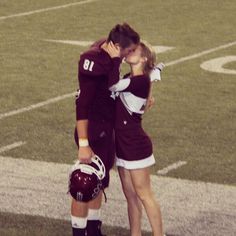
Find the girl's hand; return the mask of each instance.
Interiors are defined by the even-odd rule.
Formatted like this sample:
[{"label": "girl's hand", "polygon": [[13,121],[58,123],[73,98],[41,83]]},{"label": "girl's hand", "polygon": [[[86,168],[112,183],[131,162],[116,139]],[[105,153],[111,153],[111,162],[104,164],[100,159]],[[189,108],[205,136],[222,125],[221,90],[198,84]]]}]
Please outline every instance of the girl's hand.
[{"label": "girl's hand", "polygon": [[119,46],[115,45],[114,44],[114,43],[110,41],[107,45],[107,46],[106,50],[108,54],[109,54],[111,58],[120,57],[120,51],[121,51]]},{"label": "girl's hand", "polygon": [[146,111],[150,109],[151,109],[155,102],[155,98],[152,96],[150,96],[147,101],[147,103],[145,111]]}]

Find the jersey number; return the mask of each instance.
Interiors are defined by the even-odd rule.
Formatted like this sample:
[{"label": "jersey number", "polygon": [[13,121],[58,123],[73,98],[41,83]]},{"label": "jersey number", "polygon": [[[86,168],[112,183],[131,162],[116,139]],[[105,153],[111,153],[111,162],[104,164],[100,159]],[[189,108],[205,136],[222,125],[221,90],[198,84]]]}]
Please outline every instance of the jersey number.
[{"label": "jersey number", "polygon": [[92,71],[94,64],[94,62],[87,59],[85,59],[84,62],[83,66],[84,70]]}]

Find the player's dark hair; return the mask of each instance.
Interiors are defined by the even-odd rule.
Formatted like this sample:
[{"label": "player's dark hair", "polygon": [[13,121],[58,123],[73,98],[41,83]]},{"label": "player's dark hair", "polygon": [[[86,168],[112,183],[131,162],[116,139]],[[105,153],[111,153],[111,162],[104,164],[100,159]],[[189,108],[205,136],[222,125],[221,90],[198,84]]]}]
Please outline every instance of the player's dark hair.
[{"label": "player's dark hair", "polygon": [[140,38],[139,34],[126,23],[122,23],[124,24],[117,24],[110,32],[107,39],[107,42],[112,41],[114,44],[117,43],[119,44],[122,49],[129,47],[132,44],[137,44],[140,42]]},{"label": "player's dark hair", "polygon": [[144,41],[140,42],[140,45],[142,49],[142,56],[146,58],[147,59],[144,65],[143,71],[145,75],[146,74],[149,75],[152,70],[155,66],[157,58],[156,59],[156,54],[153,48],[148,42]]}]

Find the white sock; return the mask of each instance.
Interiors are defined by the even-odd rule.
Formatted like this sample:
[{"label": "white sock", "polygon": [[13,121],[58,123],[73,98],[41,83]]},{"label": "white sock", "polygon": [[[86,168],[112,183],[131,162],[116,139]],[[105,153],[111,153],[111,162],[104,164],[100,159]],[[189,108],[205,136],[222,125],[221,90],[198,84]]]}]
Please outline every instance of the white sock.
[{"label": "white sock", "polygon": [[74,228],[78,228],[82,229],[86,228],[87,224],[87,218],[78,217],[74,216],[71,215],[71,219],[72,227]]},{"label": "white sock", "polygon": [[101,210],[99,209],[89,209],[88,214],[88,220],[100,220]]}]

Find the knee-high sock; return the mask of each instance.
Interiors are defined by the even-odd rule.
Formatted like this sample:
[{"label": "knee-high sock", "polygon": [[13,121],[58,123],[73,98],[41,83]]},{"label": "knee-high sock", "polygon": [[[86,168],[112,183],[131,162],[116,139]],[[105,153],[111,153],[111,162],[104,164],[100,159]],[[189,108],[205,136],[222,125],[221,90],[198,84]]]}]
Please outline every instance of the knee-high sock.
[{"label": "knee-high sock", "polygon": [[101,210],[99,209],[89,209],[88,214],[88,218],[89,222],[91,220],[100,220]]},{"label": "knee-high sock", "polygon": [[86,230],[87,222],[87,218],[78,217],[74,216],[71,215],[71,219],[72,229],[73,236],[86,236]]}]

